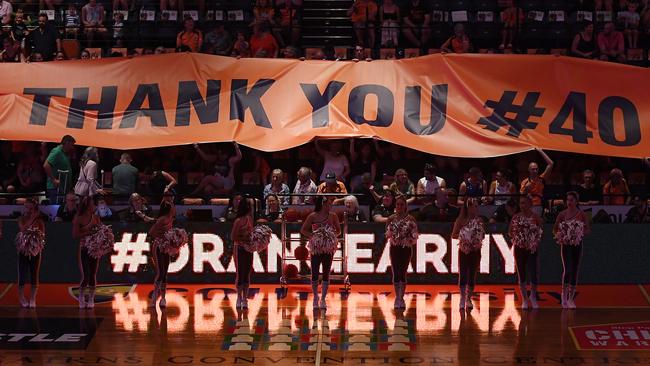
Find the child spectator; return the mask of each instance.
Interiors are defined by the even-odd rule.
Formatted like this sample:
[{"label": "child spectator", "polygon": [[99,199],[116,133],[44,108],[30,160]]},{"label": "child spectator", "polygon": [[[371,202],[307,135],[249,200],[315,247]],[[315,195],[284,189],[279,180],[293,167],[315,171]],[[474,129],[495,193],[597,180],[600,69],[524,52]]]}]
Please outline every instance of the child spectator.
[{"label": "child spectator", "polygon": [[465,32],[464,27],[462,23],[458,23],[454,25],[454,35],[449,38],[441,47],[443,52],[458,53],[466,53],[470,52],[471,48],[471,43],[469,38]]},{"label": "child spectator", "polygon": [[125,31],[124,14],[120,13],[114,13],[113,34],[113,38],[116,47],[123,47],[123,42],[125,38]]},{"label": "child spectator", "polygon": [[[358,45],[362,47],[374,47],[375,41],[374,23],[376,20],[377,12],[378,8],[376,3],[372,0],[356,0],[348,10],[347,13],[352,23],[356,36]],[[369,41],[366,45],[366,32]]]},{"label": "child spectator", "polygon": [[503,27],[501,31],[502,39],[499,49],[503,50],[507,47],[508,49],[512,48],[512,44],[514,40],[514,34],[519,33],[525,17],[523,10],[515,5],[513,0],[509,0],[507,3],[507,7],[501,12],[501,20],[503,24]]},{"label": "child spectator", "polygon": [[72,2],[68,5],[68,9],[65,14],[65,31],[66,37],[69,37],[73,39],[77,39],[80,25],[80,17],[77,9],[74,3]]},{"label": "child spectator", "polygon": [[628,47],[633,49],[637,48],[639,32],[638,29],[640,21],[640,15],[637,10],[639,5],[637,2],[628,2],[626,11],[620,11],[617,18],[623,27],[628,43]]},{"label": "child spectator", "polygon": [[233,46],[232,57],[242,57],[244,58],[251,57],[251,52],[250,43],[247,41],[245,33],[240,30],[237,34],[236,40]]}]

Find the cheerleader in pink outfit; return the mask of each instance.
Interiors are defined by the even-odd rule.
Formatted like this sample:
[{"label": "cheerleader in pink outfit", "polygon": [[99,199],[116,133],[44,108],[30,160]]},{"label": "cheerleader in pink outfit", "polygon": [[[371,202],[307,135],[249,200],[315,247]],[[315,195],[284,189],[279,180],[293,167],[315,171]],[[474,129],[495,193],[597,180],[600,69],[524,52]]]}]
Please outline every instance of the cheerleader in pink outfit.
[{"label": "cheerleader in pink outfit", "polygon": [[[37,201],[32,198],[28,198],[24,204],[25,210],[24,214],[19,218],[18,223],[20,231],[16,238],[16,242],[18,253],[18,288],[20,305],[24,307],[36,308],[36,298],[39,282],[39,272],[41,260],[41,252],[44,246],[45,230],[45,226]],[[24,295],[25,280],[29,273],[31,288],[29,301],[27,301]]]},{"label": "cheerleader in pink outfit", "polygon": [[458,258],[459,270],[460,304],[460,310],[470,310],[474,308],[471,299],[474,288],[476,275],[480,263],[482,242],[485,236],[485,229],[483,220],[478,215],[479,202],[477,198],[472,197],[465,200],[459,216],[455,222],[452,233],[452,239],[459,239],[459,254]]},{"label": "cheerleader in pink outfit", "polygon": [[[101,224],[100,219],[95,213],[95,205],[92,197],[86,196],[81,199],[79,206],[72,223],[73,234],[73,238],[80,241],[78,254],[81,277],[78,299],[80,308],[94,308],[94,301],[96,282],[96,276],[98,269],[99,259],[92,256],[88,248],[85,244],[92,236],[97,225]],[[88,290],[88,299],[85,298],[86,290]]]},{"label": "cheerleader in pink outfit", "polygon": [[155,307],[157,301],[160,296],[160,308],[166,308],[166,295],[167,273],[171,259],[171,255],[164,250],[165,235],[173,228],[173,222],[175,215],[175,209],[172,203],[164,199],[160,206],[158,217],[148,232],[149,239],[153,246],[153,250],[156,266],[156,274],[154,284],[154,289],[150,299],[150,307]]},{"label": "cheerleader in pink outfit", "polygon": [[[509,235],[513,245],[519,283],[521,292],[522,304],[522,309],[527,309],[529,300],[533,309],[538,309],[537,296],[538,272],[537,260],[538,262],[538,249],[542,235],[542,219],[532,211],[532,199],[528,196],[521,196],[519,203],[520,212],[514,215],[510,223],[509,230]],[[528,295],[526,279],[527,270],[530,270],[530,279],[531,287],[530,298]]]},{"label": "cheerleader in pink outfit", "polygon": [[390,244],[390,256],[394,287],[396,296],[394,304],[394,309],[403,309],[407,306],[404,301],[404,297],[406,286],[406,279],[408,267],[412,256],[412,247],[417,244],[417,240],[419,235],[417,225],[415,219],[408,213],[407,198],[403,195],[398,195],[395,200],[395,213],[388,218],[386,226],[386,236]]}]

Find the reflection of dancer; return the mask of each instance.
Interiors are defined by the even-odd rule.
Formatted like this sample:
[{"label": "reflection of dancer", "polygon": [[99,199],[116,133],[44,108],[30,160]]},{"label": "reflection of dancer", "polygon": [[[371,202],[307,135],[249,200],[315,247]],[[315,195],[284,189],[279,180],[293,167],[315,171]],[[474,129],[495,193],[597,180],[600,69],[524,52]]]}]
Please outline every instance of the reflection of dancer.
[{"label": "reflection of dancer", "polygon": [[236,280],[237,298],[237,308],[247,309],[248,305],[247,300],[248,292],[250,284],[250,280],[253,264],[253,252],[246,250],[246,246],[249,242],[253,227],[253,219],[250,204],[248,199],[241,199],[237,208],[236,216],[231,233],[231,238],[235,245]]},{"label": "reflection of dancer", "polygon": [[[100,219],[95,213],[95,205],[92,197],[87,196],[82,198],[75,216],[73,220],[73,238],[81,241],[78,252],[81,275],[81,279],[78,298],[80,308],[93,308],[96,282],[96,276],[98,268],[99,260],[90,255],[88,247],[84,245],[93,235],[95,226],[100,224]],[[85,293],[87,288],[89,291],[89,297],[86,302]]]},{"label": "reflection of dancer", "polygon": [[473,305],[471,299],[475,284],[475,278],[480,262],[482,242],[485,236],[485,229],[483,221],[478,215],[478,199],[474,197],[470,197],[464,202],[459,216],[455,222],[452,234],[452,238],[459,239],[459,255],[458,259],[459,269],[460,303],[460,310],[473,309]]},{"label": "reflection of dancer", "polygon": [[390,243],[390,256],[394,287],[396,296],[394,306],[395,309],[402,309],[406,307],[403,297],[405,292],[407,271],[412,255],[412,247],[417,243],[418,233],[418,229],[414,218],[408,212],[407,201],[406,196],[400,195],[396,197],[395,206],[395,214],[389,217],[386,226],[386,236]]},{"label": "reflection of dancer", "polygon": [[590,233],[590,226],[585,214],[578,206],[579,198],[576,192],[572,191],[567,193],[566,203],[567,208],[558,214],[553,230],[556,240],[561,246],[561,256],[563,265],[562,288],[562,294],[561,299],[563,308],[575,309],[576,307],[574,300],[577,282],[578,273],[582,251],[582,242],[585,235]]},{"label": "reflection of dancer", "polygon": [[[38,207],[38,203],[32,198],[28,198],[24,203],[25,211],[18,221],[20,231],[16,238],[16,242],[18,253],[18,282],[19,300],[22,307],[36,308],[36,297],[39,281],[39,272],[41,260],[41,252],[44,246],[45,232],[45,225],[42,219],[42,215]],[[24,294],[25,279],[29,274],[31,289],[29,302],[25,299]]]},{"label": "reflection of dancer", "polygon": [[[521,290],[522,304],[522,309],[528,309],[528,298],[533,309],[538,308],[537,299],[538,267],[537,268],[538,254],[538,249],[542,233],[542,219],[532,211],[532,199],[528,196],[522,196],[519,202],[520,212],[514,215],[511,221],[509,229],[509,234],[514,247],[514,254],[516,262],[518,278]],[[526,278],[527,269],[530,269],[530,278],[531,288],[530,299],[528,296]]]},{"label": "reflection of dancer", "polygon": [[187,242],[186,238],[176,238],[173,226],[173,221],[175,217],[175,208],[170,200],[162,200],[160,207],[158,217],[150,229],[148,234],[151,238],[156,266],[156,274],[154,282],[154,289],[150,301],[150,307],[155,307],[158,297],[160,297],[160,308],[166,307],[166,297],[167,274],[172,255],[176,255],[181,246]]},{"label": "reflection of dancer", "polygon": [[[315,200],[315,211],[306,217],[300,233],[309,239],[308,245],[311,257],[311,283],[313,295],[313,308],[317,308],[326,309],[326,300],[329,284],[329,275],[331,268],[333,256],[338,246],[338,236],[340,233],[340,223],[337,215],[330,211],[331,205],[330,201],[326,197],[317,197]],[[318,288],[319,270],[322,263],[323,267],[322,295],[319,303]]]}]

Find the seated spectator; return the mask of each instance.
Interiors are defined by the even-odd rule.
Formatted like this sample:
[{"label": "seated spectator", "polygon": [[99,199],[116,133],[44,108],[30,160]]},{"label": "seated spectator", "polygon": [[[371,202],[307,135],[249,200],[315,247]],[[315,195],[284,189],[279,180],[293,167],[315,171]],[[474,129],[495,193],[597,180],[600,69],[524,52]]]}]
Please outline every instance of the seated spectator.
[{"label": "seated spectator", "polygon": [[299,48],[292,46],[286,46],[282,51],[283,58],[288,59],[297,59],[301,58],[301,52]]},{"label": "seated spectator", "polygon": [[42,62],[46,61],[41,53],[35,52],[33,52],[30,57],[29,60],[29,62]]},{"label": "seated spectator", "polygon": [[354,190],[353,189],[353,193],[362,195],[358,197],[359,204],[369,206],[371,212],[375,206],[381,199],[381,195],[377,192],[375,188],[374,183],[371,177],[371,173],[364,173],[361,178],[361,186]]},{"label": "seated spectator", "polygon": [[236,165],[241,161],[242,155],[237,143],[233,142],[235,154],[231,157],[223,148],[218,148],[215,154],[209,154],[204,152],[198,144],[194,144],[194,148],[202,159],[207,162],[214,164],[215,171],[213,175],[206,175],[201,181],[199,185],[191,194],[195,196],[202,195],[208,197],[223,195],[228,195],[234,187],[235,182],[234,173]]},{"label": "seated spectator", "polygon": [[180,7],[179,0],[160,0],[160,9],[161,11],[168,10],[180,10]]},{"label": "seated spectator", "polygon": [[505,205],[499,206],[490,218],[489,221],[491,224],[500,223],[509,223],[512,218],[518,211],[518,205],[517,201],[513,198],[512,198],[507,201]]},{"label": "seated spectator", "polygon": [[571,50],[572,55],[588,59],[594,59],[598,57],[598,49],[594,35],[594,27],[593,23],[584,23],[582,26],[582,30],[575,36],[572,43]]},{"label": "seated spectator", "polygon": [[389,190],[392,190],[396,196],[401,195],[408,197],[412,196],[415,192],[415,188],[413,182],[409,178],[407,173],[405,169],[398,169],[395,173],[395,181],[389,186]]},{"label": "seated spectator", "polygon": [[610,61],[625,62],[626,60],[624,40],[623,34],[615,29],[614,23],[610,22],[606,23],[602,32],[598,34],[597,41],[600,52],[600,59],[604,61]]},{"label": "seated spectator", "polygon": [[552,171],[554,164],[553,162],[544,151],[538,148],[536,149],[542,156],[547,164],[546,168],[542,174],[539,174],[539,165],[535,162],[529,163],[528,170],[528,177],[523,180],[520,185],[520,194],[527,194],[531,199],[534,206],[541,206],[543,198],[545,184],[545,180],[549,177]]},{"label": "seated spectator", "polygon": [[351,164],[350,169],[350,186],[353,191],[359,188],[361,184],[361,176],[365,173],[369,173],[373,182],[375,178],[377,170],[377,162],[372,150],[372,145],[369,143],[364,143],[361,147],[358,154],[356,150],[354,138],[350,138],[350,160]]},{"label": "seated spectator", "polygon": [[423,205],[435,203],[438,208],[442,208],[446,206],[447,200],[446,187],[446,183],[444,179],[436,175],[437,171],[437,167],[432,164],[426,164],[424,168],[424,177],[419,180],[416,187],[416,195],[431,195],[416,198],[418,202]]},{"label": "seated spectator", "polygon": [[277,58],[279,53],[279,46],[275,38],[270,32],[270,27],[268,23],[256,23],[253,27],[253,34],[250,39],[250,47],[251,53],[254,57],[267,58]]},{"label": "seated spectator", "polygon": [[605,205],[624,205],[629,204],[630,198],[630,190],[621,170],[616,168],[611,170],[609,179],[603,187],[603,201]]},{"label": "seated spectator", "polygon": [[[312,173],[311,169],[305,167],[301,167],[297,174],[297,181],[295,187],[293,191],[294,194],[310,194],[317,193],[318,188],[311,178]],[[291,199],[293,205],[307,204],[311,205],[314,201],[314,196],[293,196]]]},{"label": "seated spectator", "polygon": [[258,220],[260,222],[274,222],[278,223],[282,222],[282,210],[280,204],[280,198],[276,194],[272,193],[266,196],[265,203],[265,211]]},{"label": "seated spectator", "polygon": [[97,204],[95,214],[100,217],[101,221],[108,221],[112,220],[113,216],[113,214],[111,210],[108,206],[106,201],[103,197],[99,196],[98,196],[97,200]]},{"label": "seated spectator", "polygon": [[27,193],[33,193],[42,191],[45,187],[45,174],[43,168],[43,163],[35,145],[32,144],[27,147],[23,156],[18,165],[16,174],[20,183],[19,191]]},{"label": "seated spectator", "polygon": [[331,141],[327,149],[322,148],[319,140],[315,140],[314,145],[317,153],[323,157],[324,161],[323,169],[320,178],[321,181],[325,180],[327,173],[333,173],[340,181],[346,181],[350,172],[350,165],[348,159],[342,152],[342,145],[340,141],[336,140]]},{"label": "seated spectator", "polygon": [[383,223],[387,222],[388,218],[394,213],[395,205],[395,195],[392,191],[388,190],[384,192],[381,200],[381,204],[374,209],[372,213],[372,217],[374,222],[378,222]]},{"label": "seated spectator", "polygon": [[126,28],[124,18],[124,14],[115,12],[113,16],[114,17],[112,26],[113,30],[113,39],[115,47],[123,47],[124,45],[125,36],[126,32]]},{"label": "seated spectator", "polygon": [[88,47],[92,47],[93,42],[96,37],[103,38],[107,31],[104,25],[105,18],[105,11],[103,5],[95,0],[89,0],[88,4],[82,7],[82,12],[81,16]]},{"label": "seated spectator", "polygon": [[639,3],[635,1],[628,1],[626,5],[626,11],[618,11],[617,17],[618,21],[622,23],[623,28],[628,41],[628,47],[632,49],[636,49],[638,45],[639,31],[640,15],[638,11]]},{"label": "seated spectator", "polygon": [[29,30],[25,21],[25,14],[21,11],[17,11],[15,15],[14,19],[11,25],[11,29],[10,36],[14,41],[20,45],[24,39],[28,36]]},{"label": "seated spectator", "polygon": [[90,60],[91,58],[91,54],[89,50],[87,49],[85,49],[81,51],[80,55],[80,59],[83,60]]},{"label": "seated spectator", "polygon": [[21,50],[20,43],[15,41],[11,37],[6,37],[3,41],[3,48],[0,54],[0,62],[21,62]]},{"label": "seated spectator", "polygon": [[112,180],[113,184],[112,193],[116,197],[118,201],[125,201],[135,192],[139,182],[139,174],[138,169],[131,165],[132,159],[129,153],[122,153],[120,159],[120,164],[116,166],[112,169]]},{"label": "seated spectator", "polygon": [[137,193],[133,193],[129,200],[129,208],[127,214],[126,221],[131,222],[141,222],[150,223],[156,221],[153,217],[152,209],[147,203],[146,199]]},{"label": "seated spectator", "polygon": [[290,204],[290,197],[285,195],[291,193],[290,189],[284,182],[284,172],[280,169],[274,169],[272,173],[271,179],[271,183],[265,186],[263,190],[263,198],[265,201],[270,194],[275,194],[277,199],[277,194],[283,195],[279,199],[282,204],[286,206]]},{"label": "seated spectator", "polygon": [[514,184],[509,179],[510,173],[502,171],[497,171],[495,176],[495,180],[490,184],[489,193],[489,197],[487,197],[487,202],[491,203],[498,206],[503,205],[516,193],[516,188]]},{"label": "seated spectator", "polygon": [[599,205],[602,197],[602,191],[595,183],[595,175],[593,171],[589,170],[584,170],[582,177],[582,182],[576,187],[580,200],[580,205]]},{"label": "seated spectator", "polygon": [[479,201],[484,203],[488,200],[486,199],[487,189],[487,185],[485,180],[483,179],[481,170],[476,167],[472,167],[469,171],[469,177],[463,181],[460,185],[458,194],[459,198],[458,201],[460,205],[463,205],[466,198],[475,197],[479,199]]},{"label": "seated spectator", "polygon": [[203,40],[203,36],[201,31],[195,28],[194,20],[190,17],[186,17],[183,21],[183,30],[177,35],[176,46],[178,48],[185,46],[189,48],[190,52],[199,52],[202,48]]},{"label": "seated spectator", "polygon": [[[345,184],[337,179],[337,176],[332,172],[328,172],[325,176],[324,182],[318,186],[317,193],[340,193],[345,195],[348,193]],[[332,204],[342,204],[342,198],[335,198],[335,195],[329,198]]]},{"label": "seated spectator", "polygon": [[233,45],[231,37],[229,33],[225,28],[223,22],[217,22],[214,27],[213,30],[205,34],[203,45],[203,52],[205,53],[224,56],[228,56],[231,54]]},{"label": "seated spectator", "polygon": [[79,13],[77,8],[74,2],[70,2],[68,5],[68,8],[65,14],[65,36],[74,39],[78,38],[79,29],[81,25],[81,21]]},{"label": "seated spectator", "polygon": [[506,7],[500,14],[503,27],[501,31],[501,43],[498,48],[502,50],[506,48],[511,49],[513,46],[514,36],[520,32],[525,18],[523,9],[522,9],[515,5],[514,0],[508,0],[506,3]]},{"label": "seated spectator", "polygon": [[17,177],[17,168],[19,163],[12,151],[11,142],[4,141],[0,143],[0,192],[12,193],[16,192],[16,186],[18,182]]},{"label": "seated spectator", "polygon": [[229,200],[227,209],[225,215],[221,219],[221,221],[231,222],[230,223],[234,222],[237,217],[237,212],[239,205],[240,201],[244,198],[240,193],[234,193]]},{"label": "seated spectator", "polygon": [[399,37],[400,31],[399,20],[401,19],[399,6],[395,5],[395,0],[384,0],[380,8],[379,12],[381,28],[381,48],[396,48],[399,44]]},{"label": "seated spectator", "polygon": [[65,203],[59,206],[54,220],[56,222],[71,222],[76,214],[77,203],[77,199],[76,195],[72,192],[65,194]]},{"label": "seated spectator", "polygon": [[251,51],[250,44],[245,33],[240,30],[237,34],[236,40],[233,46],[233,50],[231,56],[235,57],[244,58],[248,58],[252,56]]},{"label": "seated spectator", "polygon": [[359,206],[359,202],[355,196],[350,195],[344,198],[345,212],[346,213],[348,222],[366,222],[367,220],[363,211],[360,210]]},{"label": "seated spectator", "polygon": [[64,53],[62,52],[57,52],[55,56],[54,62],[55,61],[63,61],[67,59]]},{"label": "seated spectator", "polygon": [[430,36],[430,28],[431,12],[424,0],[410,0],[402,13],[404,26],[403,33],[412,45],[418,48],[425,48]]},{"label": "seated spectator", "polygon": [[633,202],[634,206],[630,209],[626,215],[625,223],[632,223],[637,224],[646,223],[650,223],[650,214],[648,211],[648,205],[647,200],[635,195]]},{"label": "seated spectator", "polygon": [[445,202],[443,207],[437,207],[436,203],[434,202],[429,203],[421,207],[416,214],[417,221],[444,222],[454,221],[458,215],[461,207],[458,203],[458,195],[455,189],[449,188],[444,191],[447,197],[444,201]]},{"label": "seated spectator", "polygon": [[279,38],[283,41],[280,43],[294,45],[298,44],[300,37],[300,20],[298,16],[299,5],[295,5],[292,1],[286,1],[282,4],[275,3],[280,8],[277,12],[279,18],[280,31]]},{"label": "seated spectator", "polygon": [[604,11],[613,12],[614,10],[614,1],[612,0],[595,0],[594,3],[594,7],[595,11]]},{"label": "seated spectator", "polygon": [[[356,36],[357,45],[363,48],[367,47],[374,48],[375,40],[374,22],[376,22],[377,12],[377,4],[372,0],[356,0],[348,10],[347,13],[352,23]],[[370,42],[366,43],[366,37],[367,37]]]},{"label": "seated spectator", "polygon": [[130,10],[129,4],[128,0],[113,0],[113,11],[120,10]]},{"label": "seated spectator", "polygon": [[471,52],[471,42],[468,35],[465,33],[465,29],[463,23],[456,23],[454,26],[454,35],[447,39],[447,40],[441,47],[442,52],[456,53],[466,53]]}]

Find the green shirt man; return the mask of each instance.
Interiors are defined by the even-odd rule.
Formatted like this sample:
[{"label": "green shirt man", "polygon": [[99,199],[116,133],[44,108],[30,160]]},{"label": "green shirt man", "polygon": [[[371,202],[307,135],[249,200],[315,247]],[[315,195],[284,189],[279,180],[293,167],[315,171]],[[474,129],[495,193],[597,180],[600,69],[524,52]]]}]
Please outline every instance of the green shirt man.
[{"label": "green shirt man", "polygon": [[[47,189],[50,202],[57,202],[57,195],[63,195],[67,193],[63,191],[64,189],[68,191],[72,190],[72,174],[70,161],[67,154],[71,153],[74,149],[75,139],[69,135],[63,137],[60,145],[52,149],[45,162],[43,167],[47,175]],[[65,179],[59,182],[59,178]]]}]

